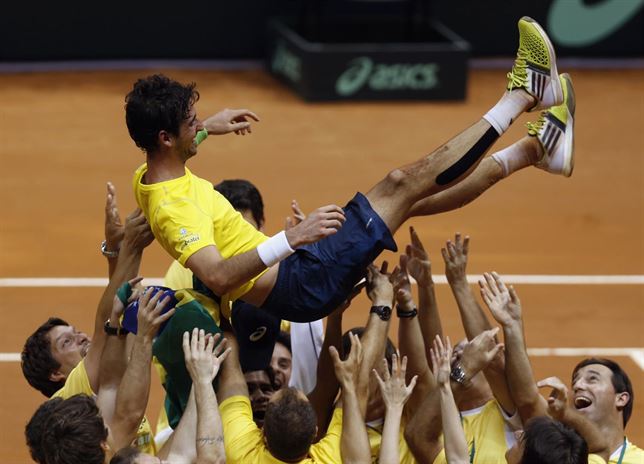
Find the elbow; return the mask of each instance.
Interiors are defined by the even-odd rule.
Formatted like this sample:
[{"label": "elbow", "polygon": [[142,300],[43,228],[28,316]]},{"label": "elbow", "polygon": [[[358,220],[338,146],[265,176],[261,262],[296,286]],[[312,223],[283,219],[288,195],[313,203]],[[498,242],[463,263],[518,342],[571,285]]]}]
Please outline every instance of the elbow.
[{"label": "elbow", "polygon": [[235,289],[236,287],[230,278],[226,274],[219,272],[211,272],[203,282],[212,291],[217,295],[220,296],[224,295]]}]

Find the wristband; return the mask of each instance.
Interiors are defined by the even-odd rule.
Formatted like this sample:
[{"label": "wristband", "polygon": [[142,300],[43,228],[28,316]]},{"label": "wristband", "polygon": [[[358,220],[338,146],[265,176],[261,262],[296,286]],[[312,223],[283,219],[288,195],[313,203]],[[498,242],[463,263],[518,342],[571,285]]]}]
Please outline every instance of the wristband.
[{"label": "wristband", "polygon": [[196,137],[195,135],[194,141],[197,145],[201,144],[208,136],[208,131],[204,128],[196,133]]},{"label": "wristband", "polygon": [[119,336],[126,335],[131,332],[126,329],[122,327],[112,327],[110,324],[110,319],[107,319],[104,325],[104,331],[107,335],[114,336]]},{"label": "wristband", "polygon": [[396,312],[398,317],[401,318],[414,318],[418,313],[417,308],[414,308],[410,311],[406,311],[402,309],[400,305],[396,305]]},{"label": "wristband", "polygon": [[291,255],[294,251],[289,244],[284,231],[282,231],[257,246],[257,251],[262,262],[268,267],[270,267]]}]

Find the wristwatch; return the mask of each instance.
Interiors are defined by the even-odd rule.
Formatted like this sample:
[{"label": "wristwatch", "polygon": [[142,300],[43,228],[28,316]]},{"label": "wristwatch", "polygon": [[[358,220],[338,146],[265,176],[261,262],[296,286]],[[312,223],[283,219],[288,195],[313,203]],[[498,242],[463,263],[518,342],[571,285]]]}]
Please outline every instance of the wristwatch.
[{"label": "wristwatch", "polygon": [[417,308],[413,308],[411,311],[407,311],[403,309],[402,309],[400,305],[396,305],[396,312],[398,317],[401,318],[414,318],[418,313]]},{"label": "wristwatch", "polygon": [[107,249],[107,244],[106,240],[103,240],[100,249],[102,254],[108,258],[117,258],[119,255],[119,250],[109,251]]},{"label": "wristwatch", "polygon": [[460,362],[457,362],[452,368],[450,374],[450,378],[456,382],[462,385],[464,385],[465,384],[466,374]]},{"label": "wristwatch", "polygon": [[372,306],[369,313],[373,313],[377,314],[382,321],[387,321],[390,319],[392,311],[391,307],[387,306]]},{"label": "wristwatch", "polygon": [[107,319],[104,325],[104,332],[108,335],[117,336],[126,335],[130,332],[128,330],[122,327],[114,327],[110,326],[110,319]]}]

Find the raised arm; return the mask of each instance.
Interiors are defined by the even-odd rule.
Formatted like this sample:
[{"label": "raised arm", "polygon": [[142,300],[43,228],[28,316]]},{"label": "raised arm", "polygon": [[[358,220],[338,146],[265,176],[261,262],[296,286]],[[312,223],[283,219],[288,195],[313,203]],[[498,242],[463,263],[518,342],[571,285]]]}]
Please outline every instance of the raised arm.
[{"label": "raised arm", "polygon": [[513,401],[524,424],[532,417],[546,414],[546,403],[539,393],[533,375],[525,344],[522,315],[521,303],[513,287],[507,288],[497,273],[484,273],[484,280],[479,281],[482,297],[494,317],[503,327],[506,356],[506,375]]},{"label": "raised arm", "polygon": [[350,305],[353,298],[358,295],[365,284],[360,284],[355,287],[348,299],[327,317],[327,321],[324,340],[317,366],[316,384],[314,390],[307,396],[310,402],[316,412],[318,424],[318,434],[317,439],[321,439],[326,433],[330,419],[332,415],[334,402],[337,396],[339,385],[338,381],[334,373],[334,366],[333,361],[329,352],[329,348],[333,346],[336,350],[340,351],[342,347],[342,317],[344,312]]},{"label": "raised arm", "polygon": [[108,275],[110,279],[115,271],[119,252],[124,235],[124,227],[121,221],[116,198],[116,188],[111,182],[107,182],[107,190],[105,210],[105,240],[103,253],[108,260]]},{"label": "raised arm", "polygon": [[364,386],[368,383],[359,380],[363,355],[362,345],[357,335],[350,332],[351,350],[345,362],[341,361],[337,350],[334,346],[329,348],[330,355],[333,361],[336,376],[342,388],[342,418],[341,453],[343,463],[354,464],[369,464],[371,460],[370,446],[364,420],[364,414],[360,409],[358,396],[367,396],[369,390]]},{"label": "raised arm", "polygon": [[164,292],[158,291],[152,297],[152,289],[148,288],[140,298],[137,319],[137,332],[130,360],[118,390],[114,417],[110,427],[114,445],[113,449],[119,449],[130,444],[135,436],[140,423],[144,415],[147,405],[150,387],[150,377],[152,353],[152,342],[160,326],[174,314],[174,308],[162,314],[169,301],[169,297],[159,300]]},{"label": "raised arm", "polygon": [[604,458],[607,462],[611,453],[610,442],[598,427],[591,421],[570,405],[568,398],[568,390],[564,383],[557,377],[550,377],[536,383],[539,388],[550,387],[552,390],[548,399],[548,414],[555,419],[574,429],[586,440],[589,452],[598,454]]},{"label": "raised arm", "polygon": [[229,353],[226,360],[221,367],[221,371],[218,382],[217,395],[220,403],[223,403],[225,400],[234,396],[244,396],[249,397],[248,388],[243,374],[241,368],[239,360],[239,347],[233,332],[224,332],[224,336],[230,349]]},{"label": "raised arm", "polygon": [[392,357],[392,372],[390,376],[386,359],[383,359],[383,367],[384,379],[379,376],[378,372],[374,368],[373,372],[378,382],[381,394],[386,407],[385,420],[383,428],[379,457],[379,463],[384,464],[398,464],[400,461],[400,439],[399,434],[404,405],[411,396],[419,376],[413,376],[408,386],[406,380],[407,357],[402,357],[402,363],[399,367],[398,359],[399,355],[394,354]]},{"label": "raised arm", "polygon": [[121,284],[135,277],[138,273],[143,251],[152,241],[154,237],[141,211],[137,209],[127,217],[124,233],[124,237],[121,244],[118,260],[113,274],[99,301],[96,312],[94,331],[91,344],[84,361],[91,387],[95,393],[99,390],[99,369],[101,357],[106,340],[106,335],[104,331],[104,324],[110,316],[116,291]]},{"label": "raised arm", "polygon": [[[192,437],[192,448],[196,448],[196,463],[201,464],[225,463],[225,455],[222,423],[218,407],[217,398],[212,383],[217,374],[222,363],[230,352],[230,348],[224,350],[226,343],[225,338],[219,344],[220,334],[206,337],[205,331],[194,328],[191,340],[188,332],[184,332],[183,341],[183,348],[186,367],[192,379],[197,411],[197,420],[196,437]],[[185,454],[177,454],[181,456]]]},{"label": "raised arm", "polygon": [[329,205],[317,209],[301,222],[291,228],[272,237],[254,249],[241,254],[224,259],[214,245],[207,246],[197,251],[188,258],[185,264],[199,279],[218,295],[223,295],[237,288],[247,282],[267,268],[272,266],[291,254],[293,250],[305,244],[317,242],[323,238],[335,234],[342,226],[345,220],[344,213],[340,207],[335,205]]},{"label": "raised arm", "polygon": [[[466,266],[468,261],[469,245],[469,236],[462,239],[460,233],[456,233],[454,242],[448,240],[445,247],[441,251],[445,264],[447,279],[458,306],[461,319],[467,338],[471,340],[484,331],[493,328],[483,309],[476,299],[467,280]],[[515,414],[516,408],[511,397],[505,374],[505,359],[500,355],[483,370],[486,379],[499,405],[510,415]]]},{"label": "raised arm", "polygon": [[[413,301],[408,272],[409,265],[413,259],[409,254],[402,254],[400,258],[399,266],[392,273],[391,279],[394,286],[394,292],[396,299],[396,312],[399,319],[398,337],[400,353],[409,360],[406,371],[408,381],[413,375],[418,377],[418,385],[411,395],[406,407],[407,411],[417,411],[424,398],[435,385],[430,372],[425,352],[425,343],[417,315],[418,311]],[[423,280],[423,273],[415,272]]]},{"label": "raised arm", "polygon": [[437,336],[434,341],[431,353],[432,370],[439,389],[445,453],[447,462],[451,464],[469,464],[468,450],[467,443],[463,427],[460,419],[460,415],[455,402],[450,383],[450,373],[451,369],[450,364],[452,349],[449,337],[446,340],[446,346],[444,346],[441,339]]}]

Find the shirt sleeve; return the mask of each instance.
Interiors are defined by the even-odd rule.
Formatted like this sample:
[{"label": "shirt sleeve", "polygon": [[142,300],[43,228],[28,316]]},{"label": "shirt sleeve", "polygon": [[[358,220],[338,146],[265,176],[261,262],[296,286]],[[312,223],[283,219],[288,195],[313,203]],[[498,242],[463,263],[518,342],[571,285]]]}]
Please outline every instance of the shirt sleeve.
[{"label": "shirt sleeve", "polygon": [[253,420],[251,406],[249,398],[245,396],[234,396],[221,403],[220,410],[222,420],[224,437],[224,444],[226,453],[227,461],[231,463],[240,462],[245,462],[244,459],[252,452],[263,446],[262,434]]},{"label": "shirt sleeve", "polygon": [[342,462],[340,442],[342,431],[342,408],[336,408],[334,412],[325,436],[318,442],[312,445],[309,452],[315,463],[337,463]]}]

